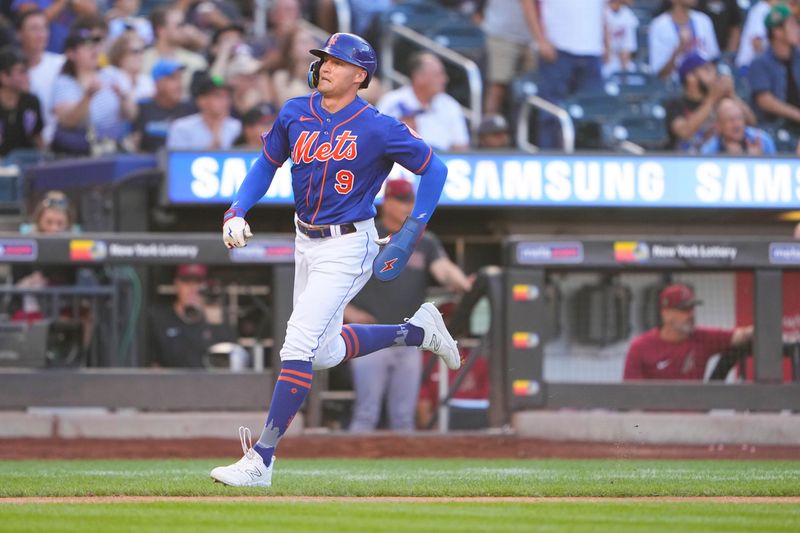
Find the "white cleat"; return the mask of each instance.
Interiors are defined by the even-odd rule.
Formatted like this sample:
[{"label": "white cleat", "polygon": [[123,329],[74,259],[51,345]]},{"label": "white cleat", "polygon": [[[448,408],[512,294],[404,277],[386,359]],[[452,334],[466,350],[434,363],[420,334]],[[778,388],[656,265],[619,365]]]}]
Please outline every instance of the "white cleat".
[{"label": "white cleat", "polygon": [[274,456],[270,465],[266,466],[262,458],[252,447],[250,428],[244,427],[239,427],[239,434],[244,456],[234,464],[214,468],[210,474],[214,480],[229,486],[242,487],[249,487],[253,486],[266,487],[271,486],[272,469],[275,462]]},{"label": "white cleat", "polygon": [[456,370],[461,367],[461,359],[456,342],[447,330],[440,312],[432,303],[424,303],[407,322],[424,330],[423,344],[419,348],[435,353],[441,357],[449,369]]}]

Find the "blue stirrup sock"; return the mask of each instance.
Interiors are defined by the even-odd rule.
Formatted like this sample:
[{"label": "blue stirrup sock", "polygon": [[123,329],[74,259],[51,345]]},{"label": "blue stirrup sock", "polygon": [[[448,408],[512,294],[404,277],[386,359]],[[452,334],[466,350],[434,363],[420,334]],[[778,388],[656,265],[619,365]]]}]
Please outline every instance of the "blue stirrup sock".
[{"label": "blue stirrup sock", "polygon": [[276,382],[265,426],[258,441],[252,448],[263,458],[265,465],[269,466],[279,440],[285,433],[294,417],[299,410],[312,385],[312,363],[308,361],[289,360],[282,362],[281,370]]},{"label": "blue stirrup sock", "polygon": [[345,361],[357,357],[369,354],[381,349],[393,346],[421,346],[424,336],[422,328],[406,323],[397,325],[381,325],[347,324],[343,326],[341,335],[344,339],[346,348]]}]

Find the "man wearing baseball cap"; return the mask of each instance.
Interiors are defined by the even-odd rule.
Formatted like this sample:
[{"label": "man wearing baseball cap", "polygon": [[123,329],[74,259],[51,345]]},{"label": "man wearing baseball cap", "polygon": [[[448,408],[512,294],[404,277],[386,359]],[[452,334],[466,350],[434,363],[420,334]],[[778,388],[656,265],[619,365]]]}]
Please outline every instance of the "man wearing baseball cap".
[{"label": "man wearing baseball cap", "polygon": [[679,97],[671,99],[665,104],[670,144],[673,149],[683,152],[697,153],[713,132],[713,112],[718,102],[724,98],[730,98],[740,107],[748,125],[755,125],[755,117],[749,106],[736,95],[733,79],[729,76],[719,74],[714,63],[698,52],[691,52],[684,57],[678,68],[679,75],[684,93]]},{"label": "man wearing baseball cap", "polygon": [[800,62],[800,27],[790,8],[785,3],[778,3],[771,8],[764,21],[769,42],[769,48],[753,60],[748,71],[748,77],[758,118],[762,122],[769,122],[784,119],[789,127],[800,128]]},{"label": "man wearing baseball cap", "polygon": [[[344,311],[345,331],[348,323],[378,324],[385,323],[400,323],[414,312],[425,299],[429,276],[454,292],[467,292],[471,287],[471,281],[447,256],[439,240],[431,232],[424,232],[402,273],[392,281],[382,282],[372,278]],[[390,429],[397,431],[412,431],[415,427],[415,412],[422,372],[422,355],[418,347],[394,346],[374,353],[369,357],[353,358],[351,364],[356,397],[350,430],[358,432],[373,431],[378,424],[384,397],[386,397]],[[385,182],[384,197],[376,227],[380,236],[397,233],[414,206],[415,194],[412,184],[404,179],[390,179]]]},{"label": "man wearing baseball cap", "polygon": [[138,149],[145,152],[153,153],[165,146],[170,125],[177,119],[190,115],[196,111],[194,104],[183,98],[182,79],[185,67],[181,62],[165,58],[157,61],[151,70],[151,74],[156,86],[156,92],[154,96],[139,103],[139,111],[133,125],[133,140]]},{"label": "man wearing baseball cap", "polygon": [[191,93],[200,112],[175,120],[170,126],[167,138],[167,148],[173,150],[223,150],[231,148],[241,132],[242,126],[240,121],[231,116],[231,99],[230,88],[222,77],[202,72],[196,75],[192,82]]},{"label": "man wearing baseball cap", "polygon": [[176,268],[174,277],[175,299],[169,305],[155,306],[150,314],[150,336],[149,363],[165,367],[187,367],[200,368],[206,366],[210,348],[219,343],[235,342],[236,336],[231,329],[221,324],[211,324],[206,317],[206,304],[204,292],[208,282],[208,268],[201,264],[181,264]]},{"label": "man wearing baseball cap", "polygon": [[662,290],[659,297],[661,327],[652,329],[632,340],[626,359],[624,373],[624,380],[649,379],[674,380],[703,380],[705,373],[706,365],[711,356],[731,347],[746,344],[752,339],[753,327],[749,326],[732,329],[703,328],[695,326],[694,308],[703,302],[697,299],[692,289],[684,284],[672,284]]}]

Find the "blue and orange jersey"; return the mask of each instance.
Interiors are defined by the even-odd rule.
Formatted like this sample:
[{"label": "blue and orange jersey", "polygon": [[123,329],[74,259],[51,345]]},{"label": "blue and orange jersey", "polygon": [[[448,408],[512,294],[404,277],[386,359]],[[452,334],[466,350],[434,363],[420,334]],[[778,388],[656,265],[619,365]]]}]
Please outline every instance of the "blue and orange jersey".
[{"label": "blue and orange jersey", "polygon": [[374,199],[395,162],[417,174],[424,172],[431,163],[432,149],[404,124],[391,117],[385,116],[360,97],[336,113],[328,113],[321,106],[322,96],[317,91],[310,95],[293,98],[283,106],[272,129],[262,136],[264,157],[273,165],[279,168],[288,157],[292,160],[291,175],[297,216],[308,224],[338,224],[364,220],[375,216]]}]

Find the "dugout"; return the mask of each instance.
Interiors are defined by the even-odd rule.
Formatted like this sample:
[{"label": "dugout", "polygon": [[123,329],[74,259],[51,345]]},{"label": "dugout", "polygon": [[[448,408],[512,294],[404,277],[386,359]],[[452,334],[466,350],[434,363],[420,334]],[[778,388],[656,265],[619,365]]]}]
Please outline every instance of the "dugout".
[{"label": "dugout", "polygon": [[[730,409],[746,411],[797,410],[800,406],[800,361],[797,357],[797,291],[795,287],[800,263],[800,244],[790,241],[753,241],[741,239],[681,238],[649,238],[616,240],[569,238],[538,240],[516,236],[506,241],[501,295],[503,311],[491,320],[502,328],[502,346],[492,350],[501,360],[494,363],[505,370],[502,404],[508,418],[513,411],[529,409],[620,409],[691,410]],[[756,329],[751,348],[734,355],[737,374],[724,381],[710,369],[705,382],[650,381],[622,382],[622,363],[630,338],[644,330],[653,311],[646,308],[654,290],[668,280],[692,284],[705,305],[698,310],[697,324],[727,328],[752,323]],[[553,309],[544,296],[552,283],[568,296],[560,312],[561,330],[550,327]]]}]

